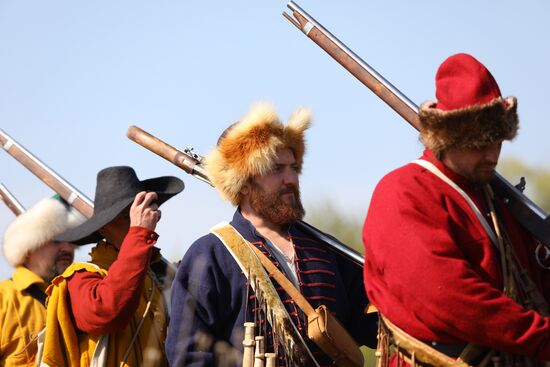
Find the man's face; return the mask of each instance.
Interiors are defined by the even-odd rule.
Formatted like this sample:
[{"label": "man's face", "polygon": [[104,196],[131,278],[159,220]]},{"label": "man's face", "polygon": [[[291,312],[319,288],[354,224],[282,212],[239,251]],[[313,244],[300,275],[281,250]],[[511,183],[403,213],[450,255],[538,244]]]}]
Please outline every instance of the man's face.
[{"label": "man's face", "polygon": [[495,174],[495,168],[498,162],[499,156],[501,151],[502,141],[497,141],[483,148],[476,149],[472,148],[457,148],[449,149],[443,153],[442,161],[446,166],[462,176],[472,183],[479,184],[485,184],[490,182],[493,178]]},{"label": "man's face", "polygon": [[130,206],[124,210],[114,219],[103,227],[99,232],[112,244],[119,248],[121,245],[129,230],[130,226]]},{"label": "man's face", "polygon": [[297,170],[298,167],[294,155],[290,149],[285,148],[278,150],[272,171],[262,176],[254,177],[249,185],[250,189],[248,196],[249,196],[250,205],[255,212],[266,220],[278,225],[287,225],[295,221],[303,218],[305,212],[301,202],[299,188],[299,180]]},{"label": "man's face", "polygon": [[47,282],[49,282],[56,276],[63,273],[63,271],[74,261],[74,252],[75,246],[67,242],[58,242],[52,241],[47,243],[38,249],[30,253],[27,257],[26,263],[29,268]]}]

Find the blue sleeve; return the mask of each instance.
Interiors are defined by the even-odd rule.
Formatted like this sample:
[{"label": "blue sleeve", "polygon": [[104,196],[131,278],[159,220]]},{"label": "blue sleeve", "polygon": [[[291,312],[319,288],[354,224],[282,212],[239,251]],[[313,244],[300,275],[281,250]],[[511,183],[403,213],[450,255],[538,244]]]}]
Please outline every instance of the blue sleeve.
[{"label": "blue sleeve", "polygon": [[235,272],[236,264],[229,253],[215,236],[207,235],[196,241],[186,253],[180,264],[172,288],[171,305],[172,313],[166,343],[166,352],[170,366],[216,366],[215,350],[222,344],[231,346],[234,326],[240,322],[241,302],[239,298],[242,288],[234,279],[240,276],[244,278],[241,272]]}]

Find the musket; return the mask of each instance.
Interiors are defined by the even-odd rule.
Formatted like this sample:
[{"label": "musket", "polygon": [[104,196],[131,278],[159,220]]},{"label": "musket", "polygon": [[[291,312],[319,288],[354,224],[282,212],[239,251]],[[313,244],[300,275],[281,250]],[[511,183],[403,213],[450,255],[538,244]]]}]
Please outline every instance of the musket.
[{"label": "musket", "polygon": [[[93,201],[87,197],[31,153],[0,129],[0,144],[4,150],[24,166],[54,191],[58,194],[68,203],[87,218],[90,218],[93,214],[94,206]],[[162,263],[166,266],[166,274],[171,280],[175,276],[176,266],[164,258],[161,258]]]},{"label": "musket", "polygon": [[[127,132],[128,138],[179,167],[186,172],[203,181],[213,186],[208,177],[206,171],[202,165],[203,157],[195,152],[193,148],[185,148],[183,152],[177,149],[136,126],[130,126]],[[344,256],[352,261],[359,266],[363,266],[364,262],[363,256],[339,241],[335,238],[325,233],[311,225],[303,221],[299,221],[295,224],[301,229],[319,241],[330,249]]]},{"label": "musket", "polygon": [[12,138],[0,129],[0,144],[4,150],[30,171],[54,191],[60,195],[63,199],[87,218],[91,217],[93,213],[93,202],[46,165]]},{"label": "musket", "polygon": [[[294,2],[290,1],[287,6],[292,12],[293,17],[283,11],[283,16],[287,19],[367,87],[379,97],[417,130],[420,130],[418,115],[418,106],[416,105],[376,71],[352,51],[343,43]],[[527,197],[515,186],[510,183],[497,172],[491,184],[496,194],[503,199],[518,222],[540,241],[545,244],[550,245],[550,218],[547,213]]]},{"label": "musket", "polygon": [[17,216],[18,216],[26,211],[24,207],[11,193],[1,182],[0,184],[0,196],[2,200],[11,211]]}]

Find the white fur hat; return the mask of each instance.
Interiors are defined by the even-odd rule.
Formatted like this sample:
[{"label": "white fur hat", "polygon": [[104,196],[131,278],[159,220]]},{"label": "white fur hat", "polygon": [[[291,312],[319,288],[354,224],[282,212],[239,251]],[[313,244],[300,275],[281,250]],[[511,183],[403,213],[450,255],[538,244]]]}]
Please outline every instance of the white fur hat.
[{"label": "white fur hat", "polygon": [[20,215],[10,224],[5,232],[3,242],[3,252],[6,259],[9,264],[14,267],[21,265],[24,261],[26,254],[39,248],[59,235],[69,229],[81,223],[86,219],[83,216],[56,197],[43,199],[28,210]]}]

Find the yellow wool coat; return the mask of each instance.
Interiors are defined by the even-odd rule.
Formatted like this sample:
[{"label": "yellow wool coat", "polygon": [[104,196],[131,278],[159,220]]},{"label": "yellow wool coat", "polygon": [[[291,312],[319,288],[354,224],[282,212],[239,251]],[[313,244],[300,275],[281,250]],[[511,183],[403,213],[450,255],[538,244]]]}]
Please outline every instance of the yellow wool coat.
[{"label": "yellow wool coat", "polygon": [[18,266],[13,274],[11,279],[0,282],[0,366],[10,367],[19,366],[34,366],[37,349],[36,336],[45,327],[46,311],[44,306],[26,291],[31,285],[36,284],[40,289],[45,290],[47,285],[42,278],[23,266]]},{"label": "yellow wool coat", "polygon": [[[92,251],[92,264],[86,263],[74,263],[60,276],[54,279],[47,291],[49,296],[47,305],[48,311],[43,361],[50,366],[90,366],[96,347],[101,336],[88,334],[78,333],[70,317],[70,310],[67,304],[67,279],[71,277],[75,271],[87,271],[98,272],[103,276],[107,276],[107,270],[116,258],[118,252],[114,246],[101,242]],[[147,275],[137,310],[127,327],[121,331],[108,335],[105,367],[119,367],[126,354],[126,362],[121,366],[140,366],[163,367],[168,365],[164,351],[164,344],[166,336],[167,317],[166,306],[160,286],[156,286],[152,275]],[[142,324],[136,336],[135,331],[140,323]]]}]

